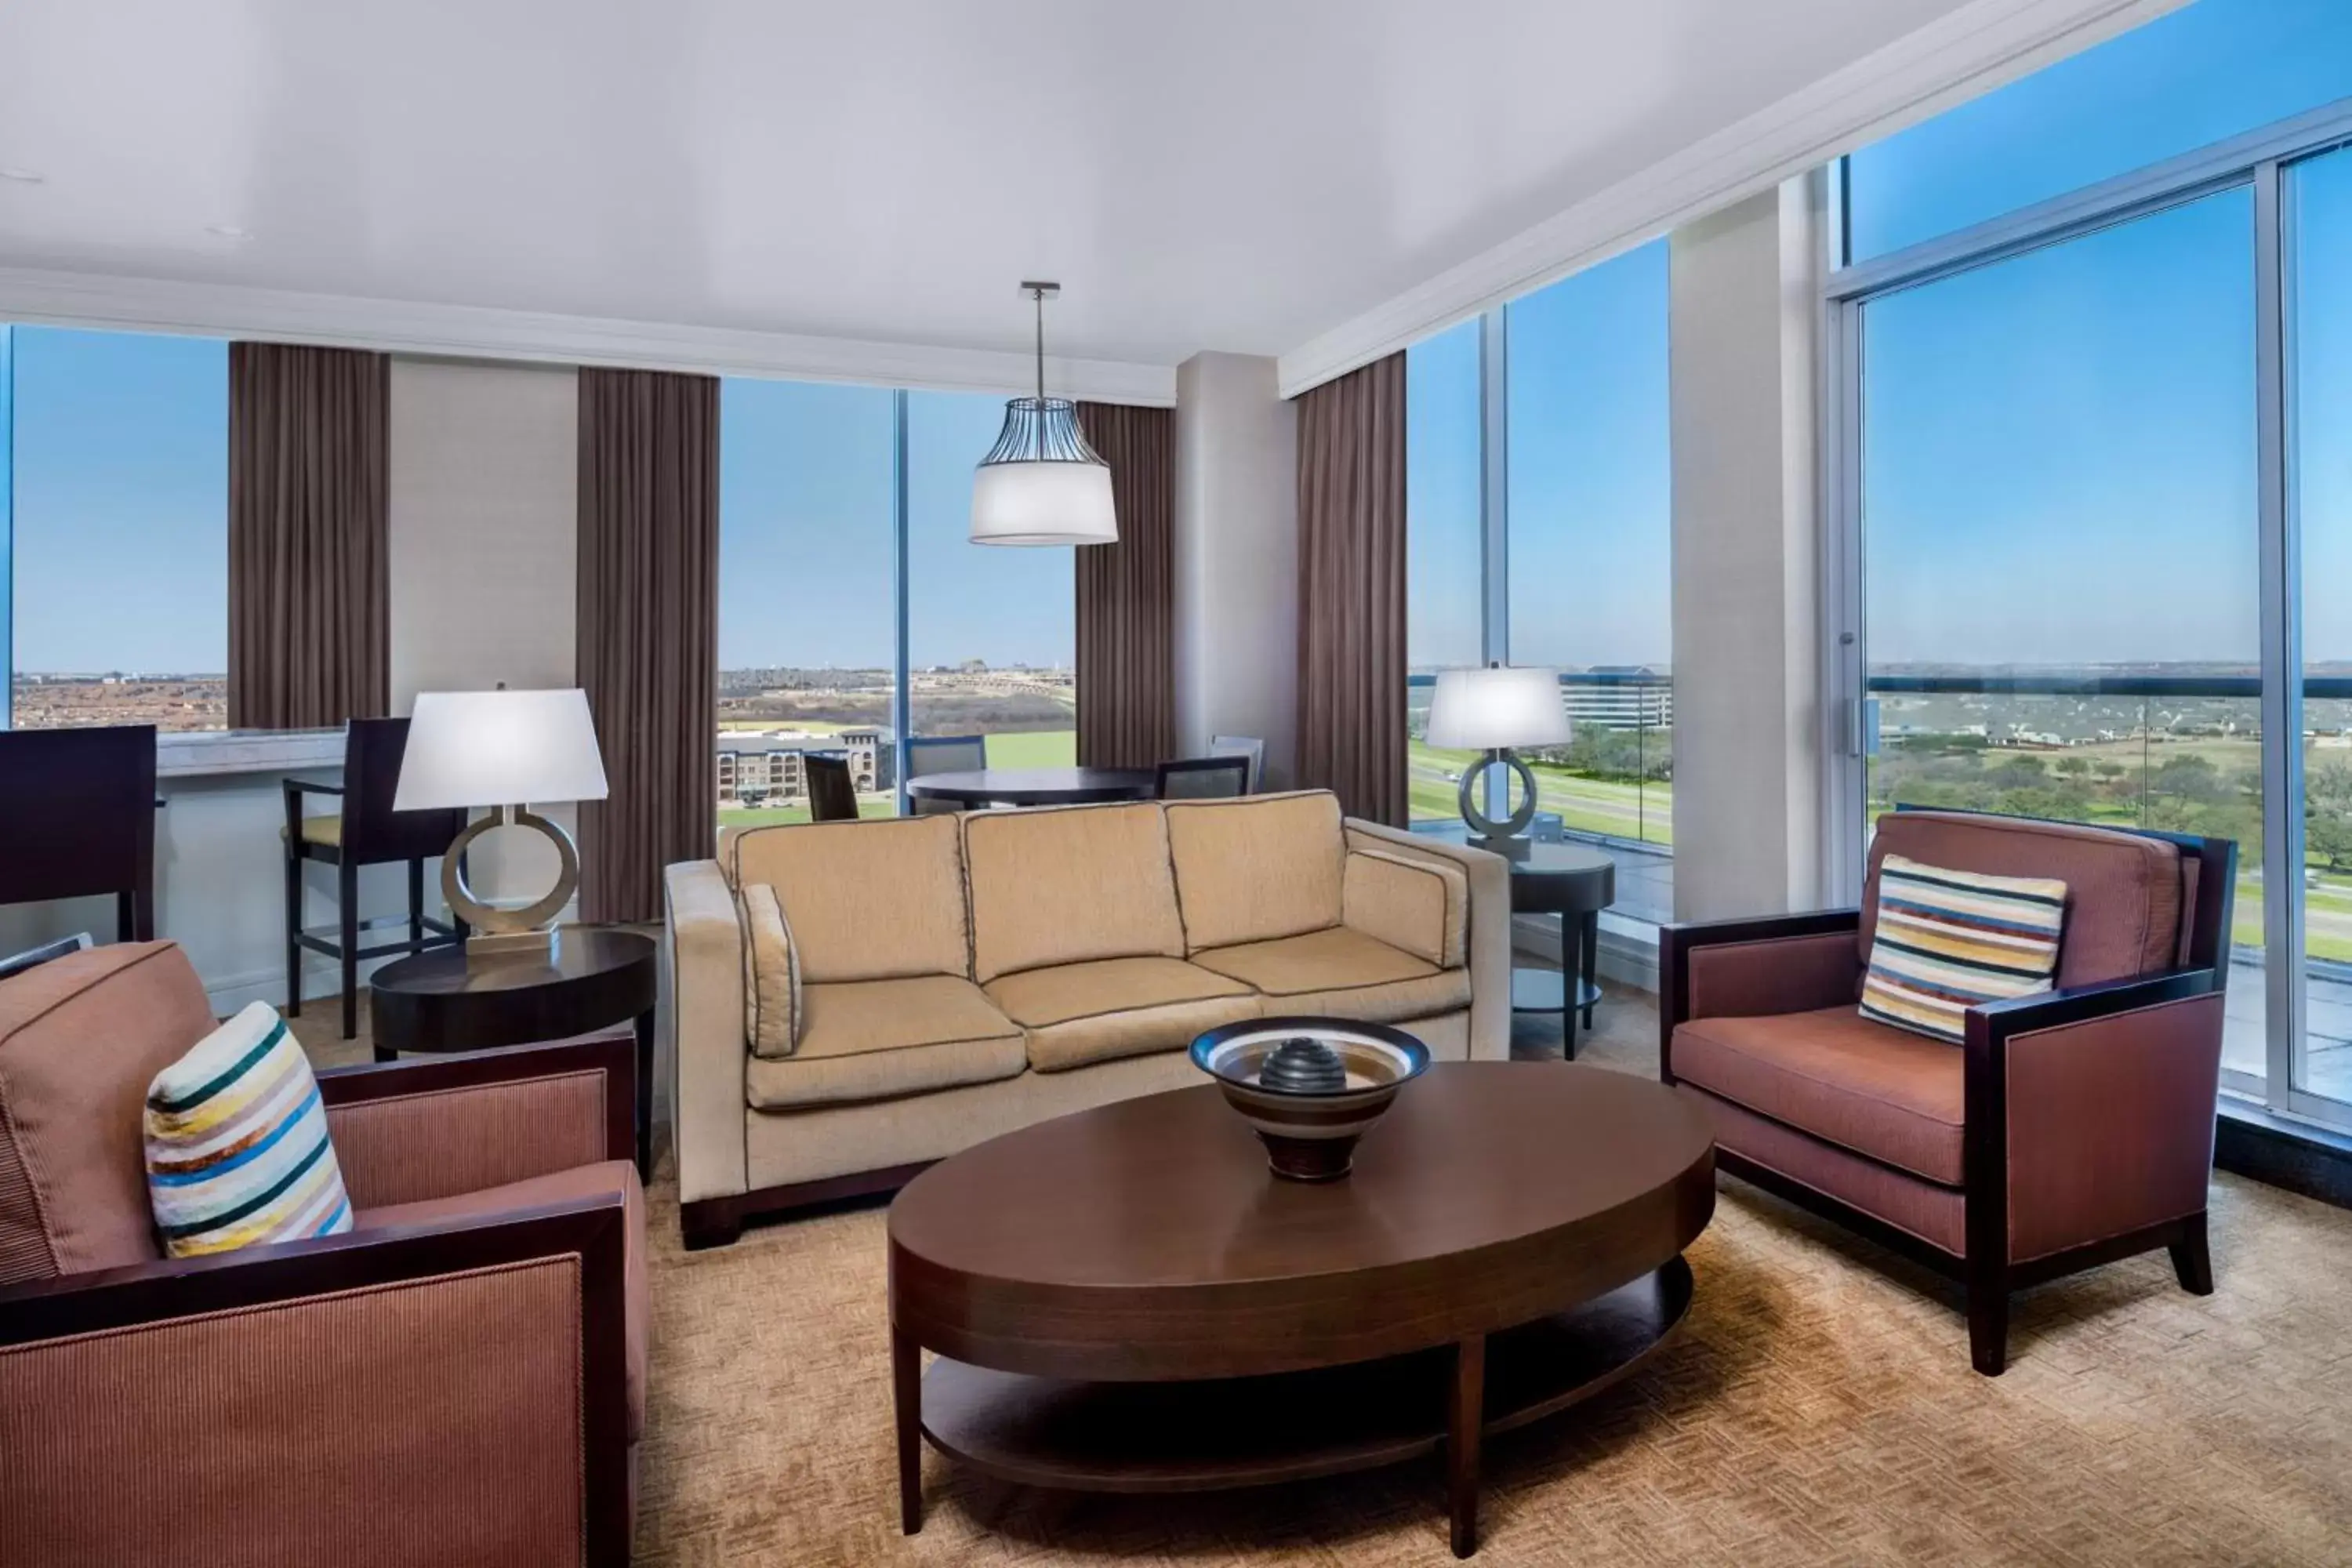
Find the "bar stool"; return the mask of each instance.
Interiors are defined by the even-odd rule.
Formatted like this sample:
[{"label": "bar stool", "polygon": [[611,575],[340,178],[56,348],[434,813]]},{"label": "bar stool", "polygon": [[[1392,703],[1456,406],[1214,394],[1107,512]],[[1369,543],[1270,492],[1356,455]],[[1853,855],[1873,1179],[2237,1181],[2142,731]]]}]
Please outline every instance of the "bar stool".
[{"label": "bar stool", "polygon": [[[392,810],[410,722],[404,718],[352,720],[346,730],[343,783],[284,779],[286,925],[289,1016],[299,1016],[302,997],[301,960],[305,948],[339,960],[342,990],[341,1038],[356,1035],[356,971],[359,961],[394,953],[411,953],[464,940],[465,926],[429,918],[424,913],[424,862],[443,853],[467,824],[462,809],[403,812]],[[362,949],[359,934],[400,922],[399,915],[359,921],[358,874],[362,866],[404,860],[407,866],[406,937]],[[305,861],[321,862],[337,868],[338,927],[334,941],[301,928]],[[341,797],[341,810],[337,814],[304,815],[303,796],[315,794]]]}]

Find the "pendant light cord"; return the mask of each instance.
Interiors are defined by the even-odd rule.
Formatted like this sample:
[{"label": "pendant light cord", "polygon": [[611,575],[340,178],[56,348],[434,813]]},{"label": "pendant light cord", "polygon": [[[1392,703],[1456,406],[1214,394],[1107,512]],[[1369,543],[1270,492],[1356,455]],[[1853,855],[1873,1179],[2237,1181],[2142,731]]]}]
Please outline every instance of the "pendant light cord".
[{"label": "pendant light cord", "polygon": [[1041,410],[1044,403],[1042,313],[1045,289],[1040,288],[1033,289],[1036,316],[1035,337],[1036,395]]}]

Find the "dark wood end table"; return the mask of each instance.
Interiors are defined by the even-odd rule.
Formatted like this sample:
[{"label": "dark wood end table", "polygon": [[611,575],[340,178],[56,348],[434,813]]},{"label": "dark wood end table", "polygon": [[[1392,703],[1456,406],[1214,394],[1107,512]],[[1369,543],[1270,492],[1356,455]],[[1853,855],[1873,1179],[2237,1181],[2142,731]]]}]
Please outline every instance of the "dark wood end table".
[{"label": "dark wood end table", "polygon": [[1037,1123],[949,1158],[907,1185],[889,1211],[889,1294],[902,1530],[921,1527],[920,1442],[998,1479],[1048,1488],[1124,1492],[1211,1490],[1340,1473],[1443,1452],[1454,1551],[1474,1552],[1483,1437],[1558,1413],[1634,1371],[1674,1335],[1693,1297],[1684,1250],[1709,1222],[1715,1201],[1713,1140],[1699,1112],[1664,1085],[1598,1068],[1542,1062],[1435,1066],[1365,1136],[1348,1178],[1320,1184],[1277,1180],[1251,1130],[1211,1086],[1156,1094]]},{"label": "dark wood end table", "polygon": [[394,1060],[400,1052],[457,1052],[531,1044],[571,1037],[623,1023],[633,1024],[636,1048],[635,1109],[637,1162],[641,1179],[649,1179],[653,1035],[657,986],[657,946],[651,937],[633,931],[585,926],[561,927],[552,952],[532,951],[469,952],[459,945],[397,960],[376,970],[370,981],[372,1030],[377,1061]]}]

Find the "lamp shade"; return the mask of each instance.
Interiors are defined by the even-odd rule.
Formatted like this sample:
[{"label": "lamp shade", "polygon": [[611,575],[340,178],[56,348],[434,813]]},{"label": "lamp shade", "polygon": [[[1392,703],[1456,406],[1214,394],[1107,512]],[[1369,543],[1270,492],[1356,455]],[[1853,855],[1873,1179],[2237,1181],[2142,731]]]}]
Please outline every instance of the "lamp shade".
[{"label": "lamp shade", "polygon": [[1081,545],[1116,542],[1118,536],[1112,482],[1107,463],[1087,444],[1070,401],[1040,397],[1011,399],[999,441],[975,472],[970,539],[973,543],[1001,545]]},{"label": "lamp shade", "polygon": [[573,802],[605,798],[608,785],[584,690],[571,689],[422,692],[415,698],[394,808],[400,811]]},{"label": "lamp shade", "polygon": [[1560,698],[1559,671],[1550,668],[1496,667],[1440,670],[1433,694],[1426,740],[1433,749],[1484,751],[1563,743],[1570,738],[1570,725]]}]

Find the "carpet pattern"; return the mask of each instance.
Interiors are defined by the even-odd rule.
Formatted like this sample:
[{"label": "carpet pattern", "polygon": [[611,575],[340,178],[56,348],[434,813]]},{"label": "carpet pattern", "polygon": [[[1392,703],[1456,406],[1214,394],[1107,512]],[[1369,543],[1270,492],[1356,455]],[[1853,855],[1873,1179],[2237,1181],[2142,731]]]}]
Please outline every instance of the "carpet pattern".
[{"label": "carpet pattern", "polygon": [[[1745,1184],[1725,1179],[1715,1221],[1689,1253],[1698,1292],[1681,1335],[1646,1371],[1580,1408],[1489,1444],[1481,1562],[1492,1563],[2343,1563],[2352,1558],[2352,1215],[2226,1174],[2213,1187],[2214,1297],[2180,1292],[2162,1252],[2041,1288],[2018,1299],[2009,1373],[1989,1380],[1972,1373],[1955,1288]],[[926,1527],[911,1540],[898,1533],[887,1369],[883,1210],[872,1206],[750,1230],[734,1247],[687,1255],[679,1245],[674,1185],[657,1180],[653,1195],[652,1352],[636,1562],[666,1568],[724,1564],[1310,1564],[1370,1568],[1450,1563],[1435,1462],[1255,1492],[1139,1499],[1059,1495],[1000,1486],[925,1453]],[[1581,1059],[1654,1074],[1655,1015],[1639,994],[1612,994]],[[1559,1039],[1524,1023],[1514,1054],[1557,1057]]]}]

